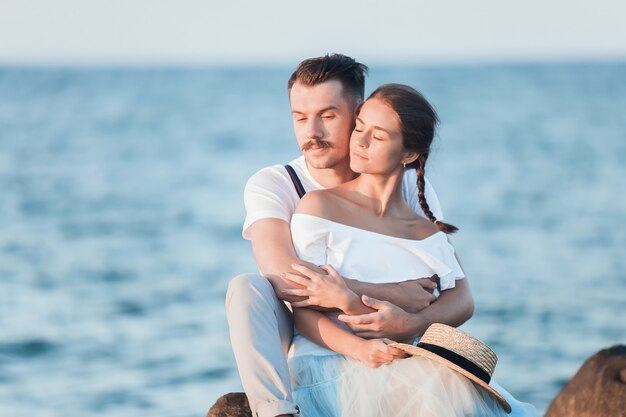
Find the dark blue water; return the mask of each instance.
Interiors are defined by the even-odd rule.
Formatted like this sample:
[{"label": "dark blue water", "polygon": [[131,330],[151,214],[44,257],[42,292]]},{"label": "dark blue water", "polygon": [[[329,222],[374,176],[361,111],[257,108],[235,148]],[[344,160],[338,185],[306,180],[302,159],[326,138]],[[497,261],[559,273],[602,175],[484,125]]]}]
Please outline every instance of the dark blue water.
[{"label": "dark blue water", "polygon": [[[201,416],[221,393],[241,389],[228,341],[223,302],[227,281],[237,273],[256,270],[247,244],[239,236],[243,218],[242,189],[248,176],[265,165],[289,161],[298,154],[292,132],[285,85],[291,69],[131,70],[58,70],[0,68],[0,416],[135,416],[143,412],[159,416]],[[419,88],[437,108],[443,122],[428,174],[440,197],[447,219],[462,229],[453,239],[468,274],[476,301],[476,314],[463,328],[491,344],[500,357],[495,377],[518,397],[544,409],[586,358],[601,348],[626,341],[626,163],[626,63],[468,67],[372,67],[367,91],[384,82],[404,82]]]}]

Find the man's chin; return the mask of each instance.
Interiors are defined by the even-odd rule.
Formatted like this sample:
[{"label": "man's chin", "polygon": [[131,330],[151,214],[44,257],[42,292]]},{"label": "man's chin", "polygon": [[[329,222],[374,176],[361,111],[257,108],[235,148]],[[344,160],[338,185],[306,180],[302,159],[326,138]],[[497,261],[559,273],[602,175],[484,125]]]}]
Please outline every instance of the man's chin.
[{"label": "man's chin", "polygon": [[327,155],[312,154],[308,152],[304,154],[308,166],[315,169],[323,169],[332,168],[338,164],[338,160]]}]

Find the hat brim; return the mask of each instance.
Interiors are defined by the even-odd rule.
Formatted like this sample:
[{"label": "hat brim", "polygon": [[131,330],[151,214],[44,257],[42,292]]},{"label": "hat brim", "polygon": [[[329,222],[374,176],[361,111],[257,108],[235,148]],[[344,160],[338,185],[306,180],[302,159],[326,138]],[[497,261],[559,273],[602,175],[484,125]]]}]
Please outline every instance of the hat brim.
[{"label": "hat brim", "polygon": [[496,398],[506,413],[511,413],[511,406],[499,393],[486,383],[471,373],[452,362],[436,354],[417,346],[396,342],[388,345],[389,346],[402,350],[413,356],[420,356],[428,358],[445,365],[469,379],[483,388]]}]

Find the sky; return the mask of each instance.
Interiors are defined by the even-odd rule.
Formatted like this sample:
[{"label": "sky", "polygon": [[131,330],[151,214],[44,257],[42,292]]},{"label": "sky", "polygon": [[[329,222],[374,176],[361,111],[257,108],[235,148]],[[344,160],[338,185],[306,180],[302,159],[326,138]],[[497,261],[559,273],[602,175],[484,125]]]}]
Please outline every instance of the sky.
[{"label": "sky", "polygon": [[301,59],[330,52],[341,52],[371,63],[451,62],[626,59],[626,3],[622,0],[430,0],[323,0],[303,2],[295,0],[53,0],[0,0],[0,64],[123,65],[290,64]]}]

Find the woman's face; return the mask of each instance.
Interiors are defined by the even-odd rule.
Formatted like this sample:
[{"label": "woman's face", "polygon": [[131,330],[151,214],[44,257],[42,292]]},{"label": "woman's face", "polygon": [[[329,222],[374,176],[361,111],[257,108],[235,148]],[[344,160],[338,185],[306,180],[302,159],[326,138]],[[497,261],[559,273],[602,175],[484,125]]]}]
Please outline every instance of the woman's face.
[{"label": "woman's face", "polygon": [[388,174],[401,168],[409,153],[405,151],[402,141],[402,135],[398,115],[391,107],[380,99],[372,98],[364,103],[356,119],[356,125],[351,136],[350,145],[350,166],[353,171],[359,173],[382,174]]}]

